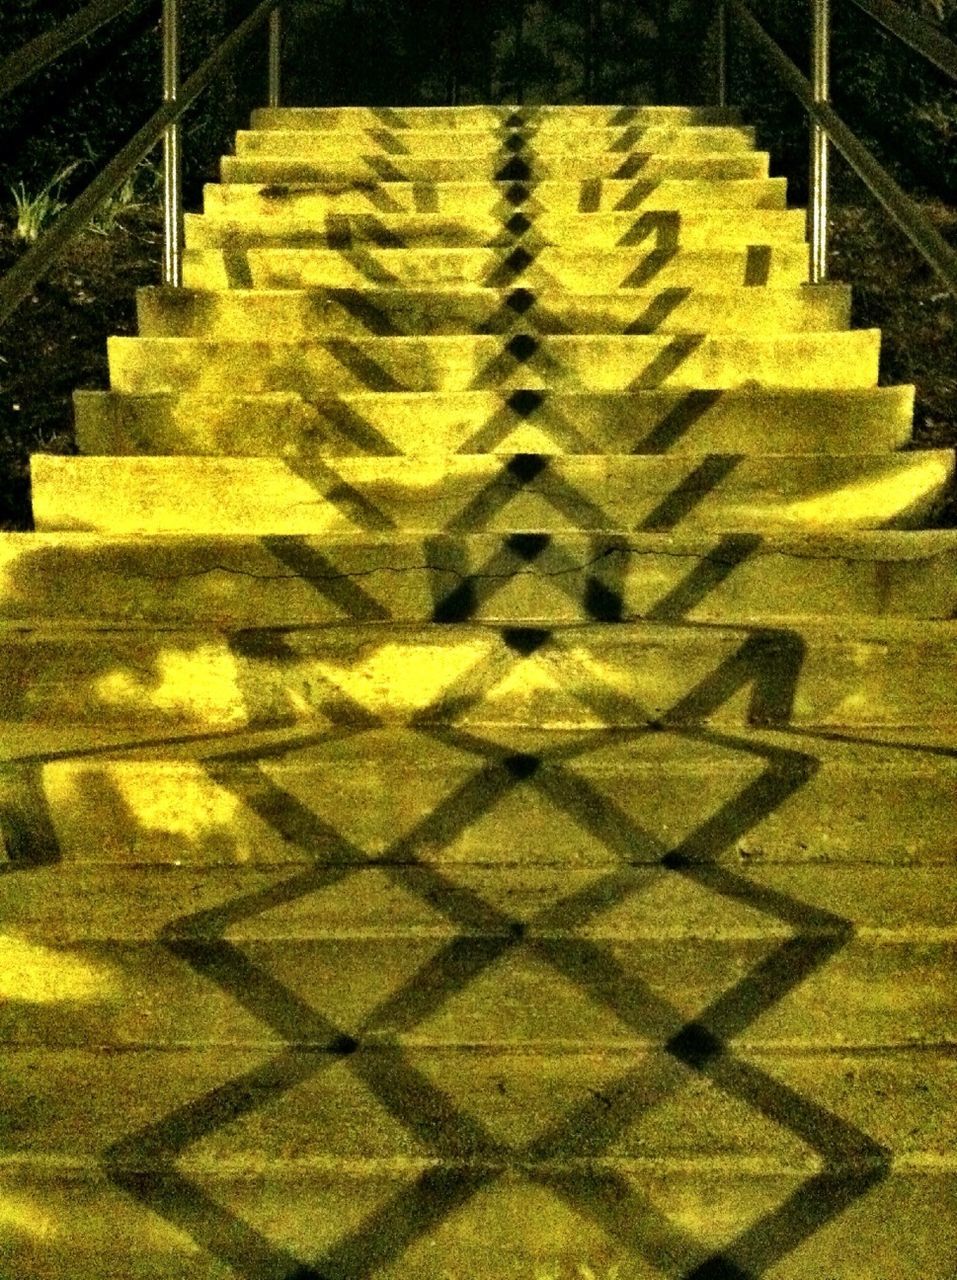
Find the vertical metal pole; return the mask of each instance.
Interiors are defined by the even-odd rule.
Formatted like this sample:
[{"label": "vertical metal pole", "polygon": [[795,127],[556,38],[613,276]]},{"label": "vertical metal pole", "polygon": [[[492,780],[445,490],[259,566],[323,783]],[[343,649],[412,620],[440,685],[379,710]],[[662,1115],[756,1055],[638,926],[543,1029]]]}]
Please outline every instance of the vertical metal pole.
[{"label": "vertical metal pole", "polygon": [[268,106],[272,108],[279,107],[281,94],[281,40],[282,28],[280,7],[278,6],[270,13],[269,26],[268,69]]},{"label": "vertical metal pole", "polygon": [[[828,190],[829,143],[826,132],[816,122],[812,124],[810,167],[810,201],[808,213],[808,228],[811,247],[810,256],[810,279],[813,284],[823,282],[827,276]],[[830,99],[829,68],[830,60],[830,0],[813,0],[812,33],[812,76],[815,102],[827,104]]]},{"label": "vertical metal pole", "polygon": [[728,106],[728,68],[727,63],[728,45],[727,12],[724,0],[719,0],[717,12],[717,105],[722,108]]},{"label": "vertical metal pole", "polygon": [[516,95],[518,104],[523,106],[525,97],[525,0],[517,0],[516,17],[516,59],[517,69],[516,74],[517,78]]},{"label": "vertical metal pole", "polygon": [[[164,239],[163,278],[165,286],[180,287],[182,282],[183,208],[182,185],[182,123],[178,121],[166,128],[164,139]],[[163,103],[174,103],[178,100],[180,84],[180,0],[163,0],[162,23],[163,70]]]}]

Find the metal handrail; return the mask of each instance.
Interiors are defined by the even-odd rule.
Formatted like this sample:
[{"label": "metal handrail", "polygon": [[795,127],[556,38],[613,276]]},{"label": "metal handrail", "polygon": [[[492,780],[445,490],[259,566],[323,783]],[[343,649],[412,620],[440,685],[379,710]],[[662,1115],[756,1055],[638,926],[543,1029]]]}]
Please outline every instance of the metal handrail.
[{"label": "metal handrail", "polygon": [[140,4],[143,0],[96,0],[53,30],[38,36],[0,62],[0,100],[21,84],[56,61],[79,42],[129,9]]},{"label": "metal handrail", "polygon": [[[820,95],[819,88],[807,79],[741,0],[722,0],[722,4],[728,6],[791,91],[803,105],[813,123],[819,127],[926,261],[937,273],[953,293],[957,296],[957,255],[911,198],[906,194],[869,150]],[[822,231],[826,227],[827,211],[826,188],[815,190],[812,183],[811,223]],[[823,242],[817,246],[822,261],[825,246]],[[815,0],[815,4],[822,7],[826,0]]]},{"label": "metal handrail", "polygon": [[[186,110],[209,85],[223,66],[281,4],[283,0],[261,0],[257,7],[223,42],[178,89],[174,99],[167,100],[65,210],[53,225],[0,280],[0,325],[4,322],[27,297],[69,244],[83,232],[98,209],[126,180],[145,157],[181,119]],[[182,212],[181,196],[173,201],[173,214],[167,221],[167,237],[173,235],[175,244],[181,242]],[[167,190],[164,204],[169,207],[171,193]],[[167,259],[171,251],[167,243]]]},{"label": "metal handrail", "polygon": [[957,81],[957,46],[927,19],[903,9],[893,0],[851,0],[858,7],[914,51],[922,55],[953,80]]}]

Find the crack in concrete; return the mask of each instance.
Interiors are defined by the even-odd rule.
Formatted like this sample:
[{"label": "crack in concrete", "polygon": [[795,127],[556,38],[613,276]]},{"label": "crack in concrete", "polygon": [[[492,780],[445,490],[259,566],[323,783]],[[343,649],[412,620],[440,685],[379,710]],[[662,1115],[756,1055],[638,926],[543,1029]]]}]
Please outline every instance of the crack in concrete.
[{"label": "crack in concrete", "polygon": [[732,569],[740,565],[740,560],[690,552],[677,552],[664,549],[634,550],[630,548],[611,548],[596,556],[571,567],[554,570],[549,570],[531,565],[511,571],[498,573],[464,571],[453,566],[428,563],[402,566],[380,565],[369,569],[346,571],[327,574],[303,573],[266,573],[219,564],[196,570],[172,574],[140,572],[114,572],[116,577],[168,581],[203,577],[217,572],[254,579],[258,581],[284,581],[301,580],[307,582],[331,581],[372,576],[379,573],[442,573],[464,580],[488,579],[492,580],[534,575],[551,578],[582,573],[614,557],[637,556],[664,556],[679,560],[699,560]]}]

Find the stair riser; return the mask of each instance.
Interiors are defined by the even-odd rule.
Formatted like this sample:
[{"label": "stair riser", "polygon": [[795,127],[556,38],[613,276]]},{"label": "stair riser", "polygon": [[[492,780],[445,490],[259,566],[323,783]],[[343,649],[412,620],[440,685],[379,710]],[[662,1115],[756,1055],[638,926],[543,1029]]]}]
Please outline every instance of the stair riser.
[{"label": "stair riser", "polygon": [[31,461],[35,523],[38,530],[84,530],[119,533],[296,534],[420,531],[449,532],[725,530],[764,532],[768,527],[823,530],[919,527],[947,494],[955,471],[952,451],[925,451],[882,457],[708,457],[703,460],[661,457],[559,458],[549,463],[535,455],[434,458],[349,458],[298,466],[277,458],[87,458],[34,455]]},{"label": "stair riser", "polygon": [[184,284],[192,288],[307,288],[379,286],[425,288],[472,286],[499,288],[561,289],[574,294],[604,294],[621,289],[687,287],[700,289],[767,285],[783,287],[807,284],[809,264],[807,245],[753,245],[745,249],[724,247],[710,251],[651,249],[568,250],[549,246],[526,256],[488,249],[403,249],[358,247],[352,250],[250,248],[186,250],[184,261]]},{"label": "stair riser", "polygon": [[[414,1202],[414,1184],[430,1177],[428,1208],[401,1261],[403,1280],[429,1280],[436,1275],[432,1232],[441,1230],[442,1280],[531,1280],[567,1263],[566,1275],[585,1267],[603,1279],[617,1260],[623,1278],[636,1255],[661,1259],[660,1206],[680,1206],[680,1228],[667,1220],[669,1253],[687,1275],[708,1256],[748,1231],[778,1205],[807,1202],[810,1172],[717,1171],[711,1156],[704,1171],[689,1172],[687,1166],[640,1167],[610,1158],[601,1182],[590,1167],[552,1171],[556,1191],[496,1168],[482,1185],[480,1171],[431,1169],[419,1160],[409,1169],[277,1171],[254,1177],[210,1173],[192,1178],[199,1192],[167,1172],[149,1178],[131,1172],[128,1183],[140,1187],[148,1208],[95,1172],[59,1176],[33,1171],[8,1175],[9,1195],[25,1219],[58,1224],[38,1239],[15,1227],[3,1227],[0,1246],[14,1276],[69,1276],[71,1280],[95,1280],[122,1275],[134,1255],[137,1280],[226,1280],[235,1262],[251,1276],[294,1274],[295,1258],[316,1260],[349,1258],[358,1271],[368,1259],[366,1219],[377,1225],[393,1205]],[[957,1236],[957,1180],[952,1172],[894,1172],[879,1181],[873,1173],[856,1170],[843,1183],[836,1172],[827,1185],[847,1191],[848,1200],[874,1180],[878,1184],[841,1213],[839,1226],[809,1234],[787,1260],[809,1277],[837,1276],[869,1280],[868,1269],[890,1240],[908,1242],[896,1251],[894,1280],[952,1280],[954,1266],[940,1242]],[[610,1178],[632,1195],[634,1204],[655,1206],[628,1228],[628,1243],[618,1244],[592,1217]],[[185,1228],[193,1223],[193,1204],[224,1206],[214,1214],[217,1233],[212,1252],[196,1247]],[[278,1238],[275,1249],[257,1249],[249,1269],[252,1233],[240,1225],[253,1222],[264,1239]],[[348,1223],[363,1246],[339,1245]],[[176,1168],[188,1158],[177,1151]]]},{"label": "stair riser", "polygon": [[718,391],[745,386],[822,389],[875,387],[878,377],[880,331],[859,330],[842,333],[782,335],[767,337],[687,335],[591,336],[578,337],[474,336],[350,339],[301,342],[234,342],[184,338],[110,338],[108,345],[112,389],[125,392],[172,391],[258,393],[279,390],[294,391],[308,399],[330,392],[378,391],[453,392],[487,389],[632,390],[663,388]]},{"label": "stair riser", "polygon": [[767,179],[770,166],[769,152],[761,151],[674,154],[635,152],[624,157],[608,153],[586,156],[536,154],[513,163],[505,162],[487,175],[477,175],[475,160],[451,156],[429,160],[412,156],[392,157],[360,155],[329,160],[285,157],[268,151],[220,158],[220,177],[224,183],[257,183],[278,184],[300,182],[352,183],[357,181],[390,187],[396,182],[423,184],[430,189],[437,183],[474,183],[483,176],[488,181],[530,180],[538,186],[545,182],[618,181],[628,183],[667,180],[706,179],[710,180]]},{"label": "stair riser", "polygon": [[[732,1099],[717,1093],[707,1079],[648,1056],[639,1064],[616,1052],[551,1051],[477,1054],[453,1047],[431,1055],[413,1048],[406,1051],[407,1064],[445,1093],[461,1099],[462,1085],[468,1083],[469,1110],[497,1129],[506,1120],[529,1143],[549,1121],[571,1113],[612,1080],[634,1080],[641,1069],[658,1082],[661,1123],[651,1123],[639,1107],[616,1145],[616,1158],[643,1166],[670,1166],[676,1175],[683,1160],[698,1168],[707,1160],[707,1136],[721,1143],[726,1173],[751,1169],[799,1172],[808,1156],[800,1141],[755,1118],[743,1119]],[[36,1107],[16,1106],[18,1144],[74,1160],[84,1169],[98,1156],[97,1129],[112,1144],[148,1125],[156,1111],[176,1112],[180,1085],[169,1054],[148,1047],[125,1054],[97,1054],[94,1049],[26,1050],[4,1053],[3,1069],[16,1096],[33,1095]],[[180,1167],[194,1175],[227,1177],[254,1171],[277,1176],[314,1164],[379,1159],[413,1167],[423,1156],[401,1125],[383,1124],[370,1133],[342,1118],[361,1114],[369,1104],[368,1084],[355,1072],[324,1069],[321,1057],[311,1065],[301,1051],[290,1055],[309,1101],[301,1117],[287,1117],[281,1127],[248,1126],[239,1142],[216,1132],[180,1156]],[[928,1078],[886,1050],[863,1058],[838,1051],[814,1054],[810,1062],[793,1053],[756,1056],[759,1071],[780,1072],[799,1093],[812,1081],[838,1114],[855,1113],[859,1107],[850,1078],[858,1077],[858,1088],[894,1090],[899,1104],[875,1116],[878,1140],[915,1154],[935,1149],[931,1105],[945,1102],[946,1082],[954,1082],[954,1061],[941,1051],[927,1053]],[[219,1091],[228,1079],[255,1076],[263,1061],[254,1049],[228,1048],[184,1052],[181,1067],[202,1094]],[[461,1134],[445,1150],[446,1158],[481,1161],[481,1145]],[[69,1127],[74,1090],[90,1100],[79,1124]],[[388,1058],[366,1049],[366,1066],[387,1070]],[[138,1081],[155,1075],[154,1089],[144,1092]],[[542,1099],[536,1073],[548,1080],[548,1094]]]},{"label": "stair riser", "polygon": [[207,184],[204,188],[204,209],[207,216],[273,217],[280,212],[314,219],[330,213],[381,214],[417,213],[475,217],[501,216],[504,211],[524,204],[523,193],[528,191],[527,203],[536,210],[565,215],[605,213],[633,210],[671,210],[696,207],[785,210],[788,186],[783,178],[745,180],[699,179],[683,180],[544,182],[526,186],[519,183],[350,184],[341,181],[324,187],[251,184]]},{"label": "stair riser", "polygon": [[707,453],[880,454],[900,447],[910,438],[914,387],[888,387],[856,392],[773,392],[586,394],[548,394],[538,403],[496,393],[458,393],[429,396],[426,432],[421,395],[360,393],[307,402],[294,394],[274,393],[258,396],[77,392],[74,399],[77,441],[85,454],[274,455],[304,459],[371,454],[470,452],[500,454],[662,453],[678,455]]},{"label": "stair riser", "polygon": [[[663,534],[609,538],[569,535],[529,542],[491,535],[429,539],[358,536],[352,539],[189,539],[183,542],[32,533],[0,536],[0,619],[187,625],[201,618],[229,627],[308,625],[352,620],[414,622],[463,618],[503,625],[519,621],[531,625],[651,619],[715,621],[818,614],[950,619],[957,616],[957,537],[945,534],[923,553],[900,542],[900,535],[872,535],[859,547],[852,538],[843,554],[839,544],[761,546],[761,538],[674,539]],[[883,557],[878,540],[885,537],[890,545]]]},{"label": "stair riser", "polygon": [[[449,1009],[441,1008],[424,1028],[408,1025],[413,997],[407,994],[379,1015],[367,1041],[413,1047],[470,1045],[496,1047],[649,1051],[661,1047],[718,994],[728,990],[785,943],[762,939],[728,942],[695,939],[590,941],[530,939],[516,945],[503,923],[498,930],[498,952],[511,953],[472,995],[466,976],[447,976]],[[192,968],[159,941],[138,944],[92,943],[41,947],[48,957],[48,987],[84,982],[85,998],[25,1004],[13,999],[0,1007],[0,1045],[67,1047],[88,1045],[197,1047],[210,1044],[278,1050],[285,1046],[274,1030],[240,1006],[234,995]],[[835,1047],[858,1043],[889,1047],[952,1041],[955,1030],[952,982],[954,943],[881,943],[847,940],[837,956],[734,1038],[735,1051]],[[318,1008],[313,1024],[289,1029],[289,1042],[330,1050],[341,1036],[361,1030],[362,1014],[397,992],[463,931],[455,921],[437,938],[261,940],[244,942],[235,962],[236,982],[253,966],[289,992],[289,1004],[311,999]],[[543,988],[563,952],[567,969],[581,971],[596,951],[606,956],[620,986],[617,995],[633,1026],[596,1002],[584,1003],[579,986],[559,973]],[[646,982],[653,992],[667,992],[675,1011],[657,1009],[658,1001],[641,994]],[[290,1018],[277,998],[276,1020]],[[841,1005],[840,1029],[834,1027],[835,1001]]]},{"label": "stair riser", "polygon": [[[489,800],[492,816],[453,829],[448,842],[401,840],[411,830],[431,831],[431,816],[445,797],[466,792],[484,765],[480,757],[433,764],[429,737],[418,735],[410,758],[386,759],[370,734],[347,738],[339,757],[333,739],[305,749],[315,762],[296,765],[264,748],[262,761],[120,762],[91,758],[6,768],[0,780],[8,857],[25,865],[98,865],[211,867],[334,866],[355,855],[379,859],[398,841],[408,858],[452,873],[482,895],[478,864],[502,866],[515,886],[536,867],[560,866],[572,898],[577,866],[621,868],[624,862],[656,866],[670,855],[694,865],[727,864],[737,876],[765,864],[807,865],[815,875],[798,896],[804,902],[826,893],[819,906],[860,917],[863,898],[850,905],[828,890],[824,864],[887,867],[897,912],[916,929],[921,907],[903,888],[921,865],[940,880],[923,900],[923,912],[936,902],[946,914],[953,895],[943,889],[957,856],[957,759],[925,751],[858,746],[859,758],[850,764],[819,757],[826,743],[796,740],[797,755],[721,743],[708,759],[706,742],[689,760],[688,740],[669,735],[663,749],[643,763],[623,744],[610,767],[608,746],[598,757],[585,740],[569,765],[551,764],[546,743],[534,785],[502,782],[510,799]],[[564,793],[573,807],[574,781],[606,815],[605,843],[554,802]],[[58,908],[59,937],[92,936],[93,909],[81,901]],[[156,936],[161,926],[141,897],[122,927]],[[352,897],[373,925],[395,919],[396,902],[377,910],[375,893]],[[4,911],[12,923],[30,915],[26,887],[13,885],[18,899]],[[269,797],[286,804],[286,812],[319,816],[290,830]],[[753,806],[754,786],[766,774],[776,789],[763,808]],[[343,929],[342,907],[332,903],[322,931]],[[714,933],[718,898],[710,916],[695,926]],[[298,936],[307,936],[315,916],[296,922]],[[198,911],[207,899],[198,886],[189,905]],[[156,913],[169,912],[168,894],[158,893]],[[216,754],[216,745],[205,741],[194,752]],[[889,907],[874,922],[887,926]],[[522,900],[513,896],[510,911],[518,911]],[[517,847],[516,822],[525,834]],[[263,927],[255,915],[246,928]]]},{"label": "stair riser", "polygon": [[236,132],[236,155],[245,156],[264,152],[272,156],[309,157],[331,160],[365,155],[378,156],[400,164],[405,156],[420,158],[468,157],[487,161],[490,166],[504,164],[514,158],[573,155],[591,158],[604,152],[618,156],[660,152],[673,154],[739,152],[755,149],[755,128],[740,126],[664,126],[642,127],[534,130],[515,131],[503,128],[464,130],[420,130],[400,131],[378,128],[349,131],[265,130]]},{"label": "stair riser", "polygon": [[849,638],[804,624],[765,631],[627,626],[557,632],[550,641],[533,634],[526,642],[546,645],[529,658],[509,644],[525,644],[526,633],[509,642],[492,629],[460,627],[371,631],[361,624],[332,628],[221,634],[197,631],[184,633],[7,631],[0,657],[0,719],[16,724],[90,725],[134,731],[216,730],[345,724],[454,724],[466,729],[492,725],[574,729],[655,724],[736,726],[754,724],[863,730],[870,727],[947,726],[957,722],[957,628],[948,623],[899,624]]},{"label": "stair riser", "polygon": [[346,253],[366,244],[397,249],[502,247],[503,254],[521,245],[537,253],[543,245],[560,246],[567,250],[641,248],[672,252],[682,248],[700,252],[715,248],[759,243],[765,245],[801,245],[805,243],[806,225],[804,210],[714,210],[679,213],[666,212],[550,215],[536,216],[529,232],[521,231],[532,219],[526,219],[516,232],[507,225],[514,216],[506,210],[498,217],[463,217],[429,214],[315,214],[310,220],[293,213],[278,212],[268,217],[185,215],[185,242],[187,249],[265,246],[338,249]]},{"label": "stair riser", "polygon": [[521,291],[458,291],[348,290],[261,292],[140,289],[137,299],[138,329],[141,336],[266,340],[276,333],[289,341],[335,334],[355,337],[482,334],[520,331],[540,334],[743,333],[769,334],[846,330],[850,322],[851,290],[841,285],[788,290],[735,290],[717,295],[684,291],[574,298],[558,293],[535,295]]},{"label": "stair riser", "polygon": [[343,107],[323,108],[262,108],[254,110],[251,117],[253,129],[305,130],[366,128],[383,129],[473,129],[487,127],[503,128],[507,122],[521,120],[537,129],[565,131],[572,128],[623,128],[632,126],[669,125],[673,126],[734,125],[740,122],[740,110],[732,107],[697,107],[654,105],[497,106],[478,105],[474,106],[398,108]]}]

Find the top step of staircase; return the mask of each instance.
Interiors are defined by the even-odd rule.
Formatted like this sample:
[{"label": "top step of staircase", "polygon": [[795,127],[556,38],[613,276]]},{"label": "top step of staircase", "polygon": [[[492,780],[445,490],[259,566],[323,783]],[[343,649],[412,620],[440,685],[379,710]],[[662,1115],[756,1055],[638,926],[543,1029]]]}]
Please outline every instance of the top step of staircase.
[{"label": "top step of staircase", "polygon": [[592,128],[664,125],[679,126],[737,124],[741,120],[738,108],[661,106],[602,105],[538,106],[503,105],[499,106],[409,107],[264,108],[253,111],[251,127],[255,130],[308,130],[374,128],[397,129],[471,129],[497,127]]}]

